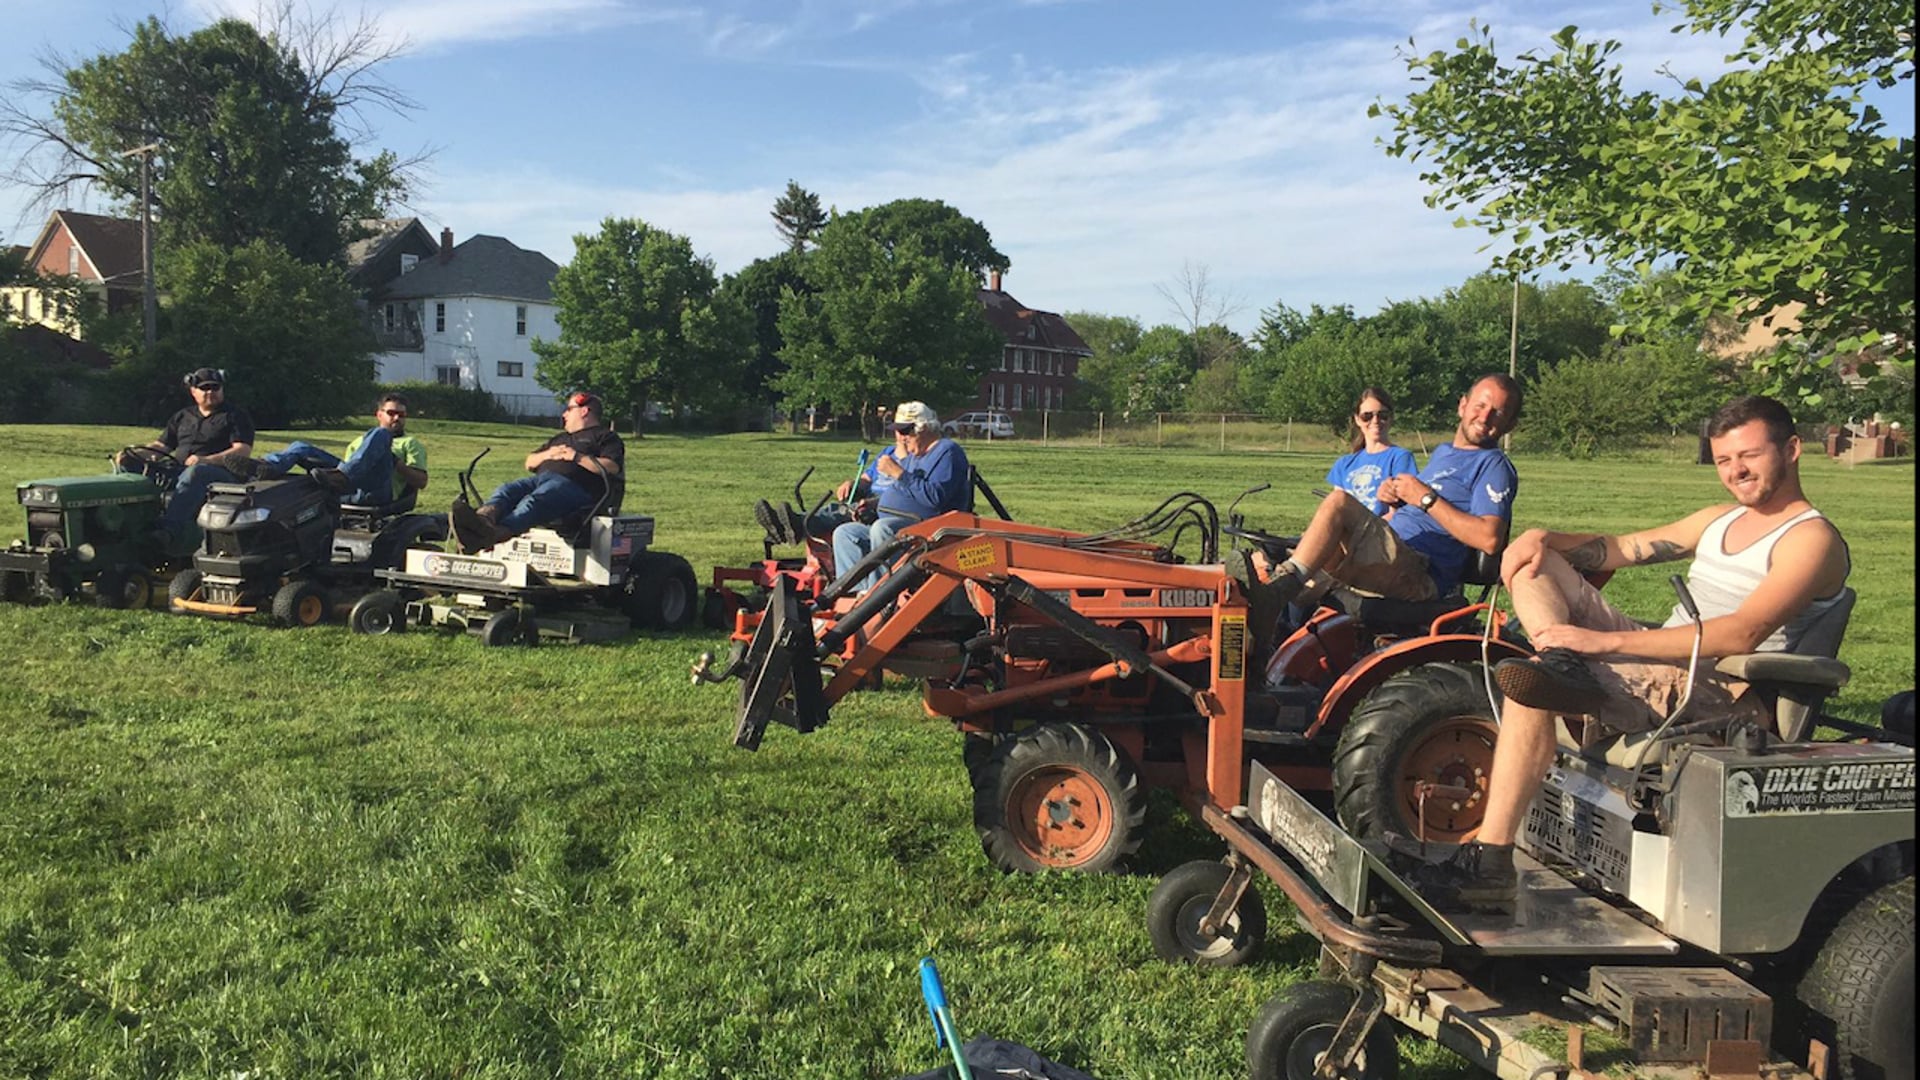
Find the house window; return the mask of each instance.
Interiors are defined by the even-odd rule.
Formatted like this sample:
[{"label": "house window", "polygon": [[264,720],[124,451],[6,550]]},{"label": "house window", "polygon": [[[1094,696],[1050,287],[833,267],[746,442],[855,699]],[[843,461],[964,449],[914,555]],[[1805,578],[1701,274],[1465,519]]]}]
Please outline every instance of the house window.
[{"label": "house window", "polygon": [[518,378],[524,376],[524,362],[499,361],[497,365],[497,375],[504,377],[511,377]]},{"label": "house window", "polygon": [[992,386],[991,402],[994,407],[1004,407],[1005,402],[1004,385],[996,381]]},{"label": "house window", "polygon": [[400,266],[402,274],[408,273],[416,267],[419,259],[418,255],[410,253],[402,253],[400,256]]},{"label": "house window", "polygon": [[435,371],[436,382],[441,385],[458,387],[462,384],[460,367],[456,366],[436,366]]},{"label": "house window", "polygon": [[516,331],[516,336],[527,336],[527,305],[517,305],[515,309]]},{"label": "house window", "polygon": [[446,304],[443,302],[435,302],[435,333],[444,333],[446,328]]},{"label": "house window", "polygon": [[999,359],[998,370],[1003,372],[1009,370],[1009,354],[1013,351],[1009,348],[1003,348],[1002,354]]},{"label": "house window", "polygon": [[1026,389],[1026,400],[1028,408],[1032,409],[1037,407],[1037,388],[1029,384]]},{"label": "house window", "polygon": [[383,309],[383,325],[384,331],[389,333],[393,332],[396,326],[397,316],[396,305],[392,303],[386,303]]},{"label": "house window", "polygon": [[77,276],[80,272],[80,253],[77,246],[70,246],[68,250],[68,274]]}]

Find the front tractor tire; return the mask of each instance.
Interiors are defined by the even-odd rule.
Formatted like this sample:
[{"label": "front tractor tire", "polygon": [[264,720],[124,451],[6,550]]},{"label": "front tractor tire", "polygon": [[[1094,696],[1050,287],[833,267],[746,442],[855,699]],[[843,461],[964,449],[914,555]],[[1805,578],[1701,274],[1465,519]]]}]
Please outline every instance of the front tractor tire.
[{"label": "front tractor tire", "polygon": [[1145,796],[1133,764],[1105,735],[1083,725],[1050,722],[1004,741],[974,775],[974,822],[985,853],[996,866],[1007,872],[1030,873],[1048,869],[1067,869],[1090,873],[1112,872],[1139,847],[1144,827]]},{"label": "front tractor tire", "polygon": [[1230,877],[1232,868],[1219,861],[1197,861],[1183,864],[1165,876],[1150,895],[1147,910],[1148,933],[1157,954],[1167,961],[1209,967],[1237,967],[1254,958],[1263,943],[1267,926],[1266,912],[1260,895],[1250,885],[1227,917],[1221,933],[1209,934],[1200,926]]},{"label": "front tractor tire", "polygon": [[190,568],[181,571],[174,576],[168,584],[169,608],[175,612],[184,610],[178,606],[178,602],[196,599],[202,587],[204,576],[200,570]]},{"label": "front tractor tire", "polygon": [[328,613],[328,604],[325,590],[316,582],[309,580],[297,580],[281,586],[275,593],[271,602],[272,618],[278,625],[303,628],[315,626],[325,621]]},{"label": "front tractor tire", "polygon": [[1840,919],[1801,980],[1797,994],[1807,1013],[1811,1034],[1834,1049],[1829,1075],[1837,1080],[1884,1080],[1915,1076],[1915,878],[1908,876],[1881,886],[1856,902]]},{"label": "front tractor tire", "polygon": [[[1429,662],[1387,679],[1354,709],[1341,732],[1334,754],[1332,784],[1339,821],[1350,834],[1363,839],[1380,839],[1388,832],[1440,842],[1463,842],[1473,838],[1482,820],[1498,728],[1477,666]],[[1419,784],[1467,789],[1468,795],[1429,795],[1422,807]]]},{"label": "front tractor tire", "polygon": [[369,593],[357,600],[349,612],[348,625],[354,633],[372,635],[399,633],[405,629],[405,604],[400,594],[392,590],[380,589]]},{"label": "front tractor tire", "polygon": [[102,608],[139,610],[148,607],[152,597],[152,581],[144,571],[137,568],[112,567],[102,572],[94,581],[95,603]]},{"label": "front tractor tire", "polygon": [[[1345,985],[1327,980],[1314,980],[1295,984],[1268,1001],[1250,1026],[1246,1047],[1251,1080],[1311,1080],[1357,995]],[[1390,1021],[1384,1014],[1376,1020],[1352,1066],[1337,1073],[1341,1080],[1395,1080],[1399,1073],[1398,1049]]]}]

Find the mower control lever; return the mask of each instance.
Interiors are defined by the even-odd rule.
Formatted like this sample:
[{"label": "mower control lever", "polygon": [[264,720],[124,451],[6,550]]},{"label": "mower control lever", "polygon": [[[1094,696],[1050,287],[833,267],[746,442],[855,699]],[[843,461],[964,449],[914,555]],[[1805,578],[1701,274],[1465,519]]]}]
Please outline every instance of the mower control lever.
[{"label": "mower control lever", "polygon": [[1277,562],[1285,559],[1290,551],[1298,544],[1299,537],[1285,537],[1246,528],[1236,524],[1229,524],[1221,527],[1221,532],[1237,539],[1245,540],[1260,548],[1264,553]]}]

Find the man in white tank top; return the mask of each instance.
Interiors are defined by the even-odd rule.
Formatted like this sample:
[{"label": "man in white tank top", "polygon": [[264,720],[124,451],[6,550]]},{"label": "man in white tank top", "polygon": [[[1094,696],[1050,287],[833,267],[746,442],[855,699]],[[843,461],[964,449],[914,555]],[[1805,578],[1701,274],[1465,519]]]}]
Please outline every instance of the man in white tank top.
[{"label": "man in white tank top", "polygon": [[1737,689],[1717,680],[1705,658],[1792,648],[1806,624],[1840,596],[1849,568],[1846,546],[1838,533],[1805,499],[1797,469],[1801,446],[1787,408],[1770,398],[1754,396],[1735,399],[1713,414],[1707,430],[1719,479],[1736,502],[1708,507],[1673,523],[1620,536],[1529,530],[1507,546],[1502,569],[1516,612],[1540,655],[1498,664],[1494,675],[1505,697],[1485,813],[1476,841],[1463,847],[1449,867],[1458,873],[1458,896],[1471,904],[1510,906],[1515,885],[1511,847],[1556,751],[1556,716],[1593,717],[1587,731],[1640,732],[1658,724],[1682,697],[1695,630],[1679,611],[1661,628],[1647,629],[1610,606],[1582,574],[1694,558],[1688,581],[1703,618],[1702,673],[1695,687],[1695,703],[1705,716],[1733,708]]}]

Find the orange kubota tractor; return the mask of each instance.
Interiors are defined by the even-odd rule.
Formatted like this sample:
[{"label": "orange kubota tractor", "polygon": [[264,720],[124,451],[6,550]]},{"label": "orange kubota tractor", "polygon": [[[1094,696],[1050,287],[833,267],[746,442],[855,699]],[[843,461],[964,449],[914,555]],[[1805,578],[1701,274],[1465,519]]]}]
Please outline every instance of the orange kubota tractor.
[{"label": "orange kubota tractor", "polygon": [[[1245,596],[1216,559],[1222,535],[1282,552],[1290,540],[1219,522],[1211,502],[1185,493],[1118,530],[1086,534],[953,512],[910,527],[839,580],[856,581],[875,565],[892,567],[880,585],[856,599],[840,597],[837,583],[806,599],[780,577],[752,633],[717,672],[709,653],[694,666],[697,681],[742,680],[734,742],[754,750],[772,721],[809,733],[827,722],[832,705],[889,666],[925,678],[925,708],[963,731],[978,833],[989,858],[1006,870],[1110,870],[1136,849],[1142,838],[1146,788],[1168,787],[1188,805],[1236,803],[1249,761],[1258,760],[1297,790],[1329,794],[1347,828],[1372,837],[1388,830],[1449,841],[1472,835],[1481,813],[1495,729],[1483,665],[1526,650],[1481,626],[1499,613],[1458,597],[1420,605],[1339,595],[1270,649],[1254,640]],[[964,639],[925,633],[927,625],[947,617],[958,597],[977,614],[976,631]],[[1469,571],[1469,583],[1490,584],[1495,566],[1483,558]],[[1174,553],[1190,535],[1198,549],[1191,563]]]}]

